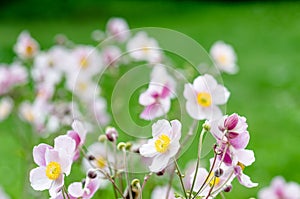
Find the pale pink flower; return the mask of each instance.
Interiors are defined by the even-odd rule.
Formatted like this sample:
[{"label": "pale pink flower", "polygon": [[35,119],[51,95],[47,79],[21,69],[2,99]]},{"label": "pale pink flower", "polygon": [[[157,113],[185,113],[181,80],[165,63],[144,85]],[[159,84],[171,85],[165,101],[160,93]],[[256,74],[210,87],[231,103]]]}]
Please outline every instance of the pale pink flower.
[{"label": "pale pink flower", "polygon": [[17,42],[14,47],[14,50],[18,56],[22,59],[27,59],[32,58],[38,53],[39,49],[39,45],[31,36],[27,31],[23,31],[19,36]]},{"label": "pale pink flower", "polygon": [[284,178],[280,176],[276,176],[272,181],[270,187],[266,187],[261,189],[258,194],[258,199],[299,199],[300,197],[300,185],[294,182],[285,182]]},{"label": "pale pink flower", "polygon": [[115,17],[116,18],[112,18],[107,22],[107,26],[106,29],[109,36],[113,36],[115,40],[120,41],[118,42],[123,42],[128,39],[128,38],[130,35],[129,28],[127,23],[123,18],[119,18]]},{"label": "pale pink flower", "polygon": [[120,49],[118,47],[114,46],[108,46],[104,48],[102,54],[103,60],[105,67],[118,67],[119,65],[122,53]]},{"label": "pale pink flower", "polygon": [[164,66],[162,65],[158,65],[153,68],[153,70],[151,74],[151,81],[150,81],[148,89],[140,95],[139,99],[139,103],[146,107],[143,111],[140,116],[142,119],[149,120],[165,115],[169,112],[171,105],[171,99],[174,98],[175,88],[176,84],[174,79],[168,74]]},{"label": "pale pink flower", "polygon": [[13,100],[9,97],[5,97],[0,99],[0,121],[1,121],[7,118],[10,114],[12,110],[14,104]]},{"label": "pale pink flower", "polygon": [[34,147],[33,151],[33,155],[34,161],[39,167],[35,168],[30,171],[30,182],[32,187],[36,190],[41,191],[49,189],[50,196],[55,197],[59,193],[61,189],[64,184],[64,175],[68,176],[70,174],[75,148],[75,141],[69,137],[65,135],[55,138],[54,143],[54,148],[46,144],[41,144]]},{"label": "pale pink flower", "polygon": [[138,32],[134,37],[129,40],[126,47],[129,54],[134,60],[139,61],[146,61],[152,63],[159,63],[162,59],[162,53],[159,47],[158,43],[155,39],[148,36],[146,32]]},{"label": "pale pink flower", "polygon": [[[158,186],[152,191],[151,198],[152,199],[166,199],[168,193],[169,188],[167,187],[169,186]],[[172,187],[169,192],[168,198],[167,199],[176,199],[174,190]]]},{"label": "pale pink flower", "polygon": [[146,157],[152,158],[152,162],[149,168],[151,172],[157,172],[161,171],[168,166],[169,161],[174,158],[178,151],[180,147],[179,141],[181,136],[181,123],[177,120],[173,120],[170,122],[166,120],[160,120],[152,125],[152,133],[153,139],[148,140],[147,144],[142,145],[139,149],[141,156]]},{"label": "pale pink flower", "polygon": [[218,105],[222,105],[226,103],[230,95],[229,91],[223,86],[217,83],[217,82],[211,75],[205,74],[205,75],[197,77],[192,84],[189,83],[185,85],[184,92],[184,96],[187,100],[186,104],[186,108],[189,115],[193,118],[197,120],[201,120],[208,119],[212,120],[221,117],[222,113]]},{"label": "pale pink flower", "polygon": [[237,59],[236,55],[233,48],[229,45],[221,41],[216,41],[218,42],[214,43],[210,50],[210,54],[212,57],[216,65],[220,71],[226,72],[230,74],[235,74],[238,70],[236,63]]},{"label": "pale pink flower", "polygon": [[68,188],[68,191],[69,195],[75,198],[89,199],[92,198],[96,191],[98,190],[100,181],[97,178],[97,176],[93,177],[95,176],[87,176],[84,182],[84,184],[81,182],[75,182],[70,184]]}]

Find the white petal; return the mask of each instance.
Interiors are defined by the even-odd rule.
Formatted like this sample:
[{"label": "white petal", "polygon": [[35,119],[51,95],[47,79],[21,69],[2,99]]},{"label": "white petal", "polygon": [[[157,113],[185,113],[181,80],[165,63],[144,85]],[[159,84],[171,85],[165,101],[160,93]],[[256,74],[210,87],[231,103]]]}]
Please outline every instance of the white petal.
[{"label": "white petal", "polygon": [[217,85],[216,87],[211,94],[212,96],[212,100],[213,104],[219,105],[224,104],[227,102],[230,95],[230,92],[225,87],[221,85]]},{"label": "white petal", "polygon": [[171,132],[172,129],[169,122],[167,120],[163,119],[162,120],[158,120],[157,122],[152,125],[152,135],[154,138],[162,134],[165,134]]},{"label": "white petal", "polygon": [[158,155],[158,153],[155,148],[155,142],[154,144],[155,140],[154,139],[150,139],[152,140],[149,140],[147,144],[142,145],[139,150],[140,154],[144,157],[152,157],[156,155],[157,153]]},{"label": "white petal", "polygon": [[185,98],[189,101],[190,101],[196,104],[197,102],[197,94],[192,85],[193,84],[187,83],[189,84],[185,84],[184,90],[184,94],[183,92]]},{"label": "white petal", "polygon": [[64,177],[62,173],[59,177],[59,178],[52,182],[52,184],[49,190],[49,193],[51,197],[56,197],[59,193],[64,184]]},{"label": "white petal", "polygon": [[75,182],[71,184],[70,184],[68,188],[68,191],[71,196],[78,198],[83,196],[84,192],[83,188],[82,187],[82,183],[80,182]]},{"label": "white petal", "polygon": [[242,150],[237,150],[235,154],[238,158],[238,161],[245,165],[246,166],[250,166],[255,160],[254,152],[251,150],[244,149]]},{"label": "white petal", "polygon": [[169,160],[170,159],[163,154],[160,154],[153,158],[153,160],[151,166],[149,168],[151,172],[157,172],[161,171],[165,168],[167,167]]},{"label": "white petal", "polygon": [[46,175],[46,168],[44,167],[38,167],[36,168],[31,170],[30,173],[30,182],[33,189],[36,190],[40,191],[48,189],[51,187],[52,180],[49,179]]},{"label": "white petal", "polygon": [[175,120],[173,120],[169,123],[171,123],[172,129],[172,135],[171,133],[170,137],[173,141],[174,139],[179,140],[181,136],[181,130],[182,126],[180,122],[181,121]]},{"label": "white petal", "polygon": [[152,104],[155,103],[155,99],[153,98],[151,94],[153,94],[151,93],[153,92],[148,89],[139,96],[139,104],[144,105],[142,106],[147,106]]},{"label": "white petal", "polygon": [[61,135],[63,136],[58,136],[54,141],[54,149],[68,156],[73,156],[75,151],[76,146],[76,142],[73,139],[66,135]]}]

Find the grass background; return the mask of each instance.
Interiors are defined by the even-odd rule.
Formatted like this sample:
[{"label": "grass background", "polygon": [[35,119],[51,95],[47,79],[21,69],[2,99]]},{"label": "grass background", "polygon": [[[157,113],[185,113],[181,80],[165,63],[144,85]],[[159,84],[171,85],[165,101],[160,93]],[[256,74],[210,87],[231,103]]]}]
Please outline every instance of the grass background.
[{"label": "grass background", "polygon": [[[247,189],[235,183],[232,193],[225,195],[229,199],[242,199],[255,196],[260,188],[269,184],[273,176],[282,175],[289,181],[295,181],[300,183],[299,160],[300,122],[300,61],[299,57],[300,47],[300,2],[289,2],[263,3],[259,2],[231,3],[215,2],[211,3],[197,2],[163,1],[141,2],[117,1],[102,2],[94,1],[66,1],[62,4],[57,1],[47,1],[43,3],[32,0],[30,1],[14,1],[10,3],[2,3],[0,11],[0,62],[11,62],[13,58],[12,48],[20,32],[25,29],[29,30],[33,37],[37,39],[43,49],[49,48],[53,43],[53,37],[58,33],[63,33],[77,43],[91,44],[90,33],[95,29],[104,29],[107,19],[113,16],[125,17],[131,28],[145,27],[149,26],[169,28],[179,31],[193,38],[208,50],[216,40],[223,40],[233,45],[237,53],[240,72],[236,75],[223,75],[224,84],[230,89],[232,94],[226,109],[229,113],[236,112],[247,117],[251,136],[249,147],[255,150],[256,158],[255,164],[244,171],[252,177],[255,182],[260,182],[259,188]],[[35,167],[31,160],[31,154],[25,149],[32,148],[30,139],[37,143],[37,139],[31,136],[30,127],[19,121],[16,117],[12,116],[0,124],[0,185],[14,198],[31,198],[27,195],[32,192],[28,184],[28,169]],[[194,145],[184,158],[185,160],[193,156]],[[112,191],[99,192],[99,197],[108,198],[107,194]]]}]

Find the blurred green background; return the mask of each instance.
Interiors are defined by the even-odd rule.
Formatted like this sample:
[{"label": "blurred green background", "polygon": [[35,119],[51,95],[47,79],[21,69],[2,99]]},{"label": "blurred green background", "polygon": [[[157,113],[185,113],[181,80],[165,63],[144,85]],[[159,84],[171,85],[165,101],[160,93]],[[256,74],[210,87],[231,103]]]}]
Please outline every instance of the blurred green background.
[{"label": "blurred green background", "polygon": [[[234,3],[230,2],[162,1],[111,1],[103,2],[94,0],[82,1],[77,0],[71,1],[48,0],[44,1],[30,0],[25,1],[17,0],[0,2],[0,63],[12,61],[14,54],[12,48],[20,32],[25,29],[30,31],[32,35],[40,44],[43,50],[49,48],[53,43],[53,37],[59,33],[63,33],[76,43],[88,44],[93,43],[89,34],[96,29],[104,29],[108,19],[113,16],[124,17],[132,28],[152,26],[174,29],[188,35],[200,43],[207,51],[215,41],[222,40],[232,45],[237,52],[240,71],[237,75],[223,75],[224,82],[231,92],[231,96],[227,108],[228,113],[236,112],[247,117],[249,126],[249,131],[252,137],[248,148],[254,149],[256,156],[256,163],[244,171],[256,182],[260,183],[259,188],[247,189],[234,182],[234,189],[230,194],[226,194],[226,199],[240,199],[255,197],[260,188],[269,184],[271,179],[277,175],[282,175],[289,181],[295,181],[300,183],[300,174],[299,170],[300,162],[299,144],[300,140],[300,60],[299,56],[300,48],[300,2],[246,2]],[[16,117],[11,117],[0,124],[0,183],[12,198],[26,198],[27,193],[32,192],[28,184],[28,169],[35,167],[31,160],[31,155],[24,150],[28,145],[30,138],[30,128],[22,123]],[[107,198],[106,193],[98,193],[103,198]]]}]

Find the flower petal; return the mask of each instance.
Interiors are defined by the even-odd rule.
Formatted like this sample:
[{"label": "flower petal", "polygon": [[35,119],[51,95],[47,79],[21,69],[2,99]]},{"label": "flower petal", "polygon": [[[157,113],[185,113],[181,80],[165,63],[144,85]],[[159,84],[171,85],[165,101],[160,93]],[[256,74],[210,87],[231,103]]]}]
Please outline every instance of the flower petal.
[{"label": "flower petal", "polygon": [[68,191],[71,196],[78,198],[83,196],[84,192],[83,188],[81,187],[83,186],[81,182],[75,182],[71,184],[70,184],[68,188]]},{"label": "flower petal", "polygon": [[30,182],[33,189],[36,190],[40,191],[48,189],[51,187],[52,180],[49,179],[46,175],[46,168],[44,167],[38,167],[36,168],[31,170],[30,173]]},{"label": "flower petal", "polygon": [[33,158],[35,163],[40,166],[46,166],[45,155],[46,149],[51,149],[52,147],[46,144],[39,144],[39,145],[34,147],[33,150]]}]

